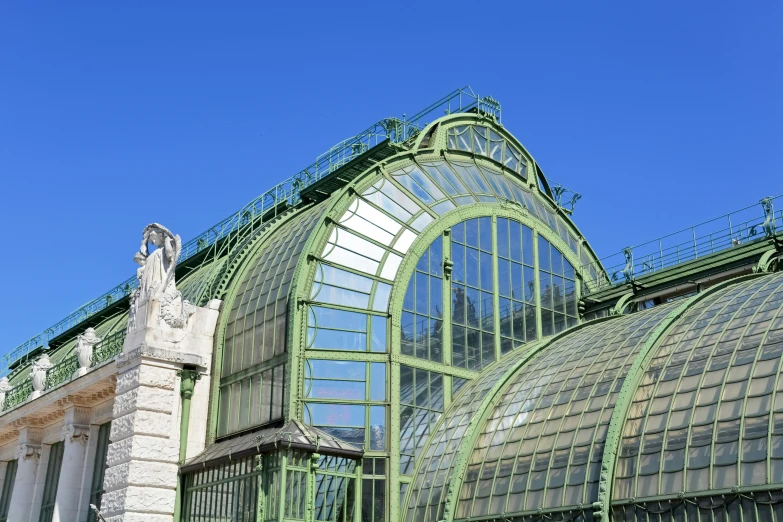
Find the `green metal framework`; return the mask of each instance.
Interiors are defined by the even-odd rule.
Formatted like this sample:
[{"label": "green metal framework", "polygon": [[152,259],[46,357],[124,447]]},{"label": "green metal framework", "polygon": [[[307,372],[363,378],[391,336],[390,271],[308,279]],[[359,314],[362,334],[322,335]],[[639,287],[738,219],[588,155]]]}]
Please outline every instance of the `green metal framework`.
[{"label": "green metal framework", "polygon": [[55,507],[55,503],[59,482],[59,478],[62,465],[64,450],[64,444],[63,441],[51,444],[45,479],[39,522],[52,522]]},{"label": "green metal framework", "polygon": [[[399,492],[412,478],[400,473],[400,433],[406,428],[399,397],[416,391],[415,377],[408,393],[403,388],[400,374],[410,368],[411,375],[428,375],[428,400],[443,395],[424,410],[433,423],[461,387],[479,374],[474,370],[452,366],[451,320],[443,321],[444,341],[441,361],[419,358],[402,350],[400,330],[406,286],[422,257],[438,239],[445,253],[440,269],[444,314],[451,314],[452,228],[468,219],[489,219],[492,306],[493,310],[493,360],[527,339],[515,337],[501,316],[502,304],[509,308],[515,296],[525,306],[524,298],[506,293],[504,278],[512,276],[498,266],[512,262],[510,250],[517,241],[505,239],[498,248],[498,230],[506,235],[509,222],[528,229],[531,248],[526,263],[532,271],[530,339],[541,337],[541,284],[537,268],[544,258],[547,278],[563,278],[563,266],[579,266],[583,259],[596,259],[567,215],[551,198],[538,166],[523,147],[491,117],[480,113],[445,116],[431,125],[382,163],[370,166],[329,197],[308,193],[317,200],[280,217],[275,227],[257,231],[243,249],[243,262],[232,264],[230,276],[223,275],[225,294],[216,347],[213,387],[210,439],[225,437],[243,428],[219,428],[220,404],[231,404],[239,411],[256,409],[251,400],[261,388],[258,383],[239,388],[230,400],[222,388],[276,367],[285,367],[284,418],[298,418],[365,448],[365,461],[382,462],[383,476],[374,473],[357,483],[354,504],[358,515],[364,505],[372,505],[374,520],[395,520],[400,508]],[[238,355],[236,340],[242,335],[242,360],[262,354],[278,344],[279,322],[270,339],[258,328],[262,321],[253,319],[237,330],[238,317],[256,317],[269,299],[258,297],[272,288],[287,310],[285,355],[272,349],[268,358],[232,369]],[[560,299],[565,290],[543,292],[552,309],[576,319],[577,284],[570,285],[570,305]],[[267,275],[263,258],[273,258],[286,269],[283,278]],[[285,230],[297,230],[317,214],[317,223],[292,241]],[[264,503],[264,520],[281,515]],[[553,268],[549,250],[544,257],[543,246],[559,254]],[[264,426],[260,419],[241,426]],[[258,284],[266,284],[259,293],[251,289]],[[287,283],[291,267],[295,267],[289,288]],[[253,295],[252,303],[240,296]],[[578,275],[568,271],[572,282]],[[280,304],[272,317],[279,317]],[[367,482],[366,495],[360,493]]]},{"label": "green metal framework", "polygon": [[6,462],[6,467],[2,491],[0,495],[0,522],[7,522],[8,513],[11,503],[18,464],[16,460]]},{"label": "green metal framework", "polygon": [[182,520],[210,522],[217,520],[229,520],[239,522],[256,521],[259,492],[259,478],[262,473],[261,456],[251,456],[193,473],[185,476],[183,511]]}]

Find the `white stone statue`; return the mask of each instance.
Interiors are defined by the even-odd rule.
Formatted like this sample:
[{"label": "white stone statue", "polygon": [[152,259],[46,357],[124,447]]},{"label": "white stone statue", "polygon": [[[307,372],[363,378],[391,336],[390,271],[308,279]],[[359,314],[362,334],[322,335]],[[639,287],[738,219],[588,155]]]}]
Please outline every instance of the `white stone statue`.
[{"label": "white stone statue", "polygon": [[[139,286],[132,294],[129,322],[129,330],[136,328],[140,308],[151,300],[160,300],[160,317],[172,328],[183,328],[196,309],[187,301],[182,299],[181,294],[176,288],[175,271],[182,246],[180,235],[175,235],[165,227],[157,223],[153,223],[144,228],[140,250],[134,255],[134,261],[141,266],[137,271]],[[155,245],[156,249],[150,253],[149,244]]]},{"label": "white stone statue", "polygon": [[99,343],[102,339],[97,336],[94,329],[90,327],[86,329],[85,333],[77,336],[76,354],[79,366],[73,377],[75,378],[84,375],[88,372],[92,362],[92,356],[95,345]]},{"label": "white stone statue", "polygon": [[4,377],[0,379],[0,412],[2,412],[4,408],[5,404],[6,396],[9,391],[13,389],[13,387],[9,383],[8,377]]},{"label": "white stone statue", "polygon": [[37,398],[45,391],[47,370],[54,365],[48,360],[48,355],[44,353],[39,359],[34,362],[29,374],[32,381],[33,391],[30,397],[30,400]]}]

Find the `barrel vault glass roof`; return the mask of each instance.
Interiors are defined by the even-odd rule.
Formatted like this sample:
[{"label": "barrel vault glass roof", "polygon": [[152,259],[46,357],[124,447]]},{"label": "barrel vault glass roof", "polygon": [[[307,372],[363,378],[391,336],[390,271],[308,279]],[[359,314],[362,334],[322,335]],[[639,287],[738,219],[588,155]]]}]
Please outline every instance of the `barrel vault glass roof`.
[{"label": "barrel vault glass roof", "polygon": [[[516,357],[503,359],[465,387],[437,425],[425,451],[407,499],[406,521],[473,520],[508,518],[556,513],[567,518],[592,518],[593,503],[598,501],[602,467],[614,451],[604,451],[610,423],[622,428],[611,493],[611,509],[622,519],[637,520],[624,506],[655,511],[664,500],[761,491],[783,487],[783,401],[778,394],[783,387],[780,365],[783,343],[783,273],[738,281],[691,299],[608,320],[589,323],[550,342],[539,343]],[[643,362],[629,399],[619,410],[614,410],[630,370]]]}]

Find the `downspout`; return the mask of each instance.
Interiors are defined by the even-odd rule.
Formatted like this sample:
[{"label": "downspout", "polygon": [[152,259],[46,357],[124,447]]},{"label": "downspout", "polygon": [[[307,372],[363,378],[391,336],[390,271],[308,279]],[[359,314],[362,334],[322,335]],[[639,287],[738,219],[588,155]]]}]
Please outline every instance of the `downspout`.
[{"label": "downspout", "polygon": [[181,401],[180,436],[180,444],[178,462],[179,463],[178,470],[173,521],[180,522],[181,518],[182,478],[179,468],[184,462],[186,458],[191,403],[196,381],[200,379],[200,374],[195,370],[187,369],[183,369],[176,374],[181,377],[180,388]]}]

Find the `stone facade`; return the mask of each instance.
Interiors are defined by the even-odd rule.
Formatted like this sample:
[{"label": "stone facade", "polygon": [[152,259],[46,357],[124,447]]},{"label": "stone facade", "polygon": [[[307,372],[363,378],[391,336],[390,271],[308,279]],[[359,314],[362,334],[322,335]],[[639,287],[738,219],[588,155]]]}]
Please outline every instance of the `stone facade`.
[{"label": "stone facade", "polygon": [[[82,522],[88,519],[96,465],[105,465],[100,515],[110,522],[160,522],[172,520],[178,483],[179,460],[203,450],[206,438],[209,377],[214,335],[221,301],[211,301],[203,308],[194,306],[184,300],[176,288],[173,274],[181,244],[179,238],[160,225],[154,224],[145,229],[143,246],[136,258],[141,265],[138,274],[141,289],[132,294],[130,320],[122,351],[113,362],[92,367],[92,353],[100,339],[91,327],[77,337],[76,358],[78,367],[68,383],[48,390],[47,373],[53,366],[45,354],[33,364],[29,374],[33,391],[26,401],[0,415],[0,490],[5,480],[8,462],[16,459],[17,465],[7,520],[16,522],[39,521],[46,488],[46,477],[53,443],[63,444],[52,522]],[[181,448],[180,440],[182,400],[180,391],[183,369],[198,374],[191,400],[194,407],[188,423],[189,439]],[[98,447],[100,426],[111,421],[108,449]],[[5,379],[0,385],[1,403],[12,388]],[[147,255],[146,241],[163,250]],[[149,263],[158,263],[157,273]]]},{"label": "stone facade", "polygon": [[[182,330],[160,321],[159,303],[153,299],[139,307],[135,330],[128,335],[122,353],[117,360],[118,373],[109,448],[107,459],[108,466],[104,483],[105,492],[101,512],[110,522],[151,521],[171,521],[174,511],[180,455],[180,428],[181,420],[180,373],[186,365],[208,376],[214,332],[220,301],[210,302],[206,308],[197,308]],[[191,418],[193,434],[205,431],[205,418]],[[207,393],[208,382],[197,383],[202,395]],[[201,451],[204,442],[193,450]]]}]

